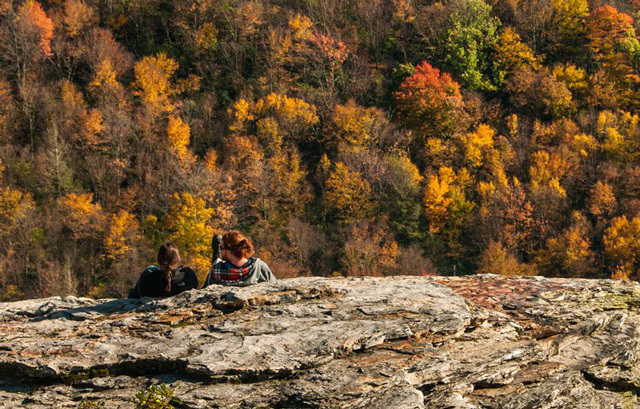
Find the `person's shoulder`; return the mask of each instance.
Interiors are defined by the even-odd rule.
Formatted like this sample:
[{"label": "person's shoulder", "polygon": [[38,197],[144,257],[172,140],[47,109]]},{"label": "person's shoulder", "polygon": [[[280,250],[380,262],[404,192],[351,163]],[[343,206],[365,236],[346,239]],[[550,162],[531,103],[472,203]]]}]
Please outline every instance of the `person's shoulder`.
[{"label": "person's shoulder", "polygon": [[253,264],[255,268],[265,269],[269,269],[269,268],[266,262],[261,259],[257,257],[253,257]]},{"label": "person's shoulder", "polygon": [[266,262],[256,257],[254,263],[253,269],[254,273],[258,275],[258,282],[264,282],[262,281],[272,282],[276,282],[276,278],[269,267]]},{"label": "person's shoulder", "polygon": [[152,264],[146,267],[142,273],[143,275],[147,275],[152,274],[156,272],[161,271],[160,268],[160,267],[155,266]]},{"label": "person's shoulder", "polygon": [[160,268],[154,265],[148,265],[143,271],[141,275],[141,278],[147,279],[149,277],[155,273],[155,272],[160,271]]},{"label": "person's shoulder", "polygon": [[251,262],[255,265],[257,266],[260,265],[266,265],[266,263],[261,259],[257,257],[252,257],[248,260]]},{"label": "person's shoulder", "polygon": [[187,266],[183,266],[178,269],[186,274],[189,274],[194,273],[195,275],[195,271],[190,267]]}]

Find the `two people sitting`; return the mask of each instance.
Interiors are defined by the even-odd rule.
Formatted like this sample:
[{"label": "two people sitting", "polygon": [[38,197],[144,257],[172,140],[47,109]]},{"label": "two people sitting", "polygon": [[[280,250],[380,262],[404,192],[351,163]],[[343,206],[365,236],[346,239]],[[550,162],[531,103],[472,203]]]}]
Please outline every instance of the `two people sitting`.
[{"label": "two people sitting", "polygon": [[[254,248],[250,240],[237,231],[231,231],[222,236],[214,236],[212,243],[213,256],[211,268],[202,288],[206,287],[212,284],[231,285],[249,285],[261,282],[276,282],[275,277],[265,262],[258,258],[253,256]],[[184,291],[198,288],[198,279],[195,273],[191,268],[183,266],[178,249],[173,243],[164,243],[158,251],[158,260],[159,268],[153,265],[144,270],[138,281],[129,294],[129,298],[154,297],[165,297],[172,296]]]}]

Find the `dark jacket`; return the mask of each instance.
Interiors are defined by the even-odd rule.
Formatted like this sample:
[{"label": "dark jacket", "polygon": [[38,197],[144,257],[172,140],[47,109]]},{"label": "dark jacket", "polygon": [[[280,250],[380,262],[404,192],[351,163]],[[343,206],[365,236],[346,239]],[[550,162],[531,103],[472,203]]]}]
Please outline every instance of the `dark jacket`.
[{"label": "dark jacket", "polygon": [[241,286],[255,284],[261,282],[276,282],[276,279],[266,263],[260,259],[252,256],[243,266],[236,266],[230,262],[221,260],[213,265],[203,285],[203,288],[211,284],[232,285],[237,285]]},{"label": "dark jacket", "polygon": [[156,297],[166,297],[175,295],[181,292],[196,288],[198,287],[198,279],[194,271],[188,267],[179,267],[173,274],[171,281],[171,292],[164,291],[167,285],[167,281],[164,270],[152,265],[146,268],[136,284],[129,294],[129,298]]}]

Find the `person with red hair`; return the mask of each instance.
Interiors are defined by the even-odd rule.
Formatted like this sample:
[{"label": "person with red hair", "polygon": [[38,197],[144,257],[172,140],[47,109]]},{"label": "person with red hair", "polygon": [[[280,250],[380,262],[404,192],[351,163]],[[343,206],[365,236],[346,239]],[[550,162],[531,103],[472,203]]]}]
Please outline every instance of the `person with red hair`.
[{"label": "person with red hair", "polygon": [[232,231],[223,235],[220,242],[218,236],[214,236],[212,243],[214,254],[214,258],[218,249],[216,248],[219,244],[219,258],[216,258],[204,283],[203,288],[212,284],[229,285],[249,285],[256,284],[260,282],[276,282],[276,279],[266,263],[260,259],[253,256],[254,252],[254,248],[251,240],[237,231]]}]

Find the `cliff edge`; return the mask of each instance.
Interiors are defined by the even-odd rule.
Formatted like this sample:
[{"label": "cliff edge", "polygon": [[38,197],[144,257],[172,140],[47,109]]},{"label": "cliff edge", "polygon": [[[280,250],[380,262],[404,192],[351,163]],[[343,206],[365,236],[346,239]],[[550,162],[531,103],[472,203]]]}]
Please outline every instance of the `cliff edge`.
[{"label": "cliff edge", "polygon": [[640,390],[640,284],[621,281],[488,276],[450,277],[400,277],[380,278],[300,278],[242,288],[213,286],[167,299],[107,300],[61,297],[0,304],[0,407],[76,408],[84,402],[104,403],[105,408],[134,408],[136,392],[159,382],[171,386],[184,408],[507,408],[640,408],[637,395]]}]

